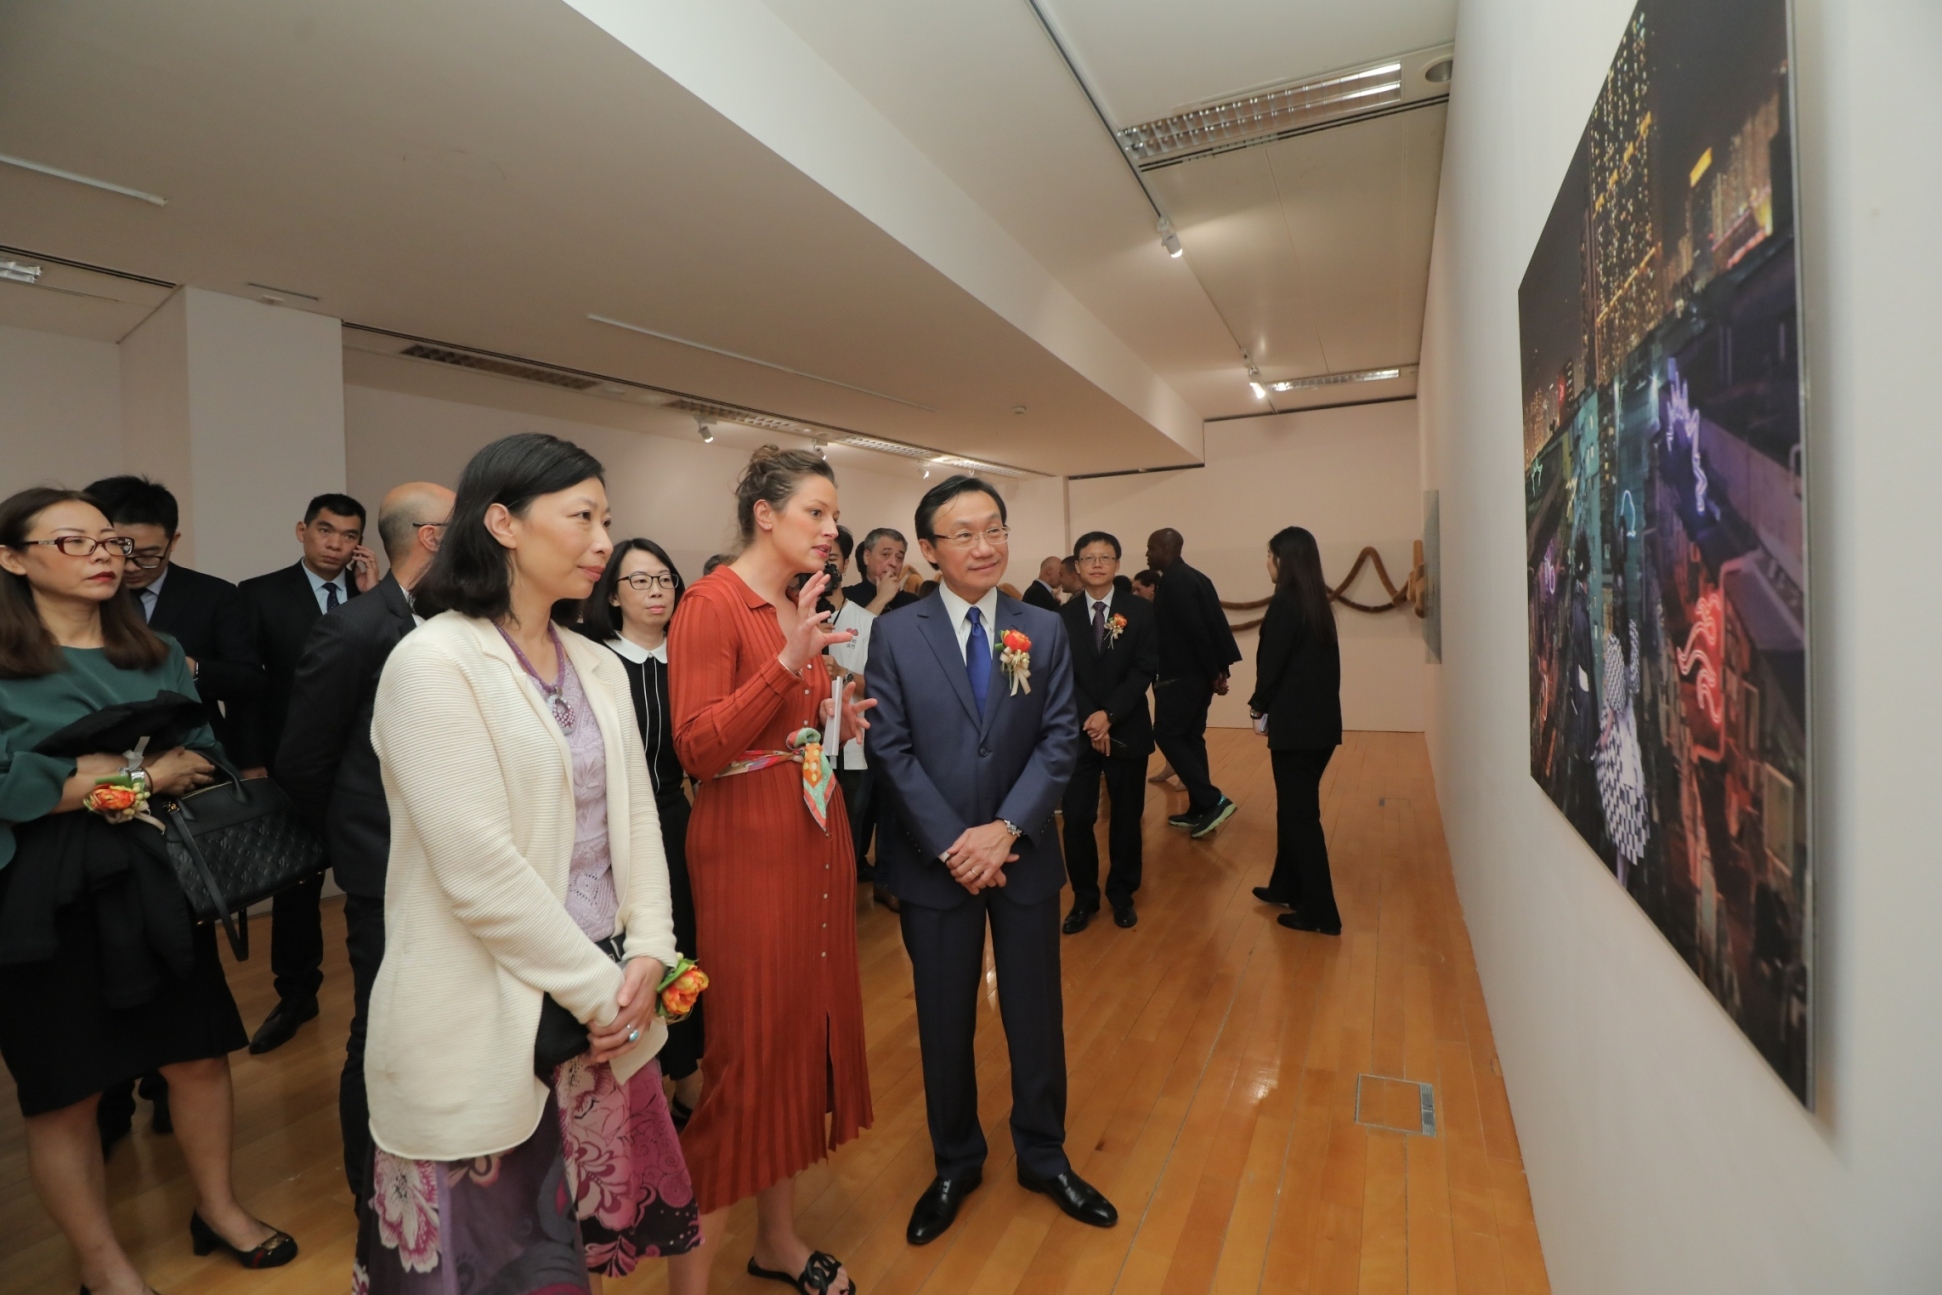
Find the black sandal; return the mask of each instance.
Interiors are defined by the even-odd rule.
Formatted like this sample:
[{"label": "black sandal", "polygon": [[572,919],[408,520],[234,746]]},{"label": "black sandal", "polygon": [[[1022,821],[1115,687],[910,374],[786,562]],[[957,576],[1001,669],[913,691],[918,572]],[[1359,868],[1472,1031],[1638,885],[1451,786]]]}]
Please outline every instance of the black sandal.
[{"label": "black sandal", "polygon": [[[822,1251],[813,1251],[802,1273],[794,1278],[780,1271],[763,1268],[751,1257],[748,1262],[747,1271],[751,1275],[792,1285],[802,1295],[835,1295],[830,1286],[837,1278],[842,1265],[832,1256]],[[858,1295],[858,1289],[853,1277],[847,1278],[849,1289],[839,1295]]]}]

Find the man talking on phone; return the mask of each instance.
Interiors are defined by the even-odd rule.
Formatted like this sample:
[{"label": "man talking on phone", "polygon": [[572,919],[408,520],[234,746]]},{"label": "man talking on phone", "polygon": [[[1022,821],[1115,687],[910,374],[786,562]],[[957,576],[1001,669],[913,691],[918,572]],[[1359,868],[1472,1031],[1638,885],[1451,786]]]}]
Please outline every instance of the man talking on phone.
[{"label": "man talking on phone", "polygon": [[[375,555],[362,544],[367,512],[362,504],[346,494],[326,493],[312,499],[294,533],[303,553],[296,564],[241,582],[240,588],[255,613],[258,649],[265,671],[264,697],[260,709],[260,748],[274,759],[287,721],[297,667],[313,625],[353,597],[369,591],[379,582]],[[275,896],[272,909],[271,962],[279,1002],[250,1041],[250,1052],[261,1055],[281,1046],[318,1013],[317,993],[322,983],[323,940],[319,907],[323,877],[322,871]]]}]

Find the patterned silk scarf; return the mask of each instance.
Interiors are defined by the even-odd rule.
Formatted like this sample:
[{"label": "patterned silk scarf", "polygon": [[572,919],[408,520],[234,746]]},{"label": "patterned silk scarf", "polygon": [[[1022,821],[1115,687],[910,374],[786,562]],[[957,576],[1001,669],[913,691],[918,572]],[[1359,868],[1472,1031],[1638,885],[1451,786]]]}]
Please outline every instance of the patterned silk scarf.
[{"label": "patterned silk scarf", "polygon": [[833,762],[823,748],[820,730],[806,726],[789,737],[787,750],[747,751],[741,759],[728,764],[716,777],[722,778],[755,772],[783,763],[798,763],[802,765],[802,780],[804,800],[814,821],[826,834],[830,789],[833,782]]}]

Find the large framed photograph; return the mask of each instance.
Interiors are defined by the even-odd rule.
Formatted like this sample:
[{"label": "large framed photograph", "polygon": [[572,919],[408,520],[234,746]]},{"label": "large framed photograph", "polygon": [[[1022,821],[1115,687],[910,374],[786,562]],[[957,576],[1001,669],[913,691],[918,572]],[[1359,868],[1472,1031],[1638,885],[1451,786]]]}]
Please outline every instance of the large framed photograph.
[{"label": "large framed photograph", "polygon": [[1520,288],[1530,674],[1531,774],[1794,1094],[1812,1105],[1813,906],[1805,439],[1787,0],[1641,0],[1629,21]]}]

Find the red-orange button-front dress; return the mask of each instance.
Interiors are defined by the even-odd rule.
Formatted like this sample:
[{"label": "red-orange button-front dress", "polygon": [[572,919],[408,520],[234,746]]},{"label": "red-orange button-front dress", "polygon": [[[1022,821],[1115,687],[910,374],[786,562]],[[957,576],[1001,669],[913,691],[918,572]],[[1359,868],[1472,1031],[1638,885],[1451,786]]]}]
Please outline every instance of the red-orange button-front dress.
[{"label": "red-orange button-front dress", "polygon": [[812,1165],[872,1122],[857,955],[854,857],[840,793],[832,786],[825,832],[804,803],[801,764],[791,762],[721,779],[715,775],[750,752],[784,750],[793,732],[820,725],[820,701],[830,695],[830,679],[820,658],[794,677],[777,660],[785,642],[773,607],[725,565],[684,592],[669,632],[670,687],[676,751],[699,785],[686,843],[696,911],[698,957],[709,978],[704,1093],[682,1140],[702,1213],[724,1208]]}]

